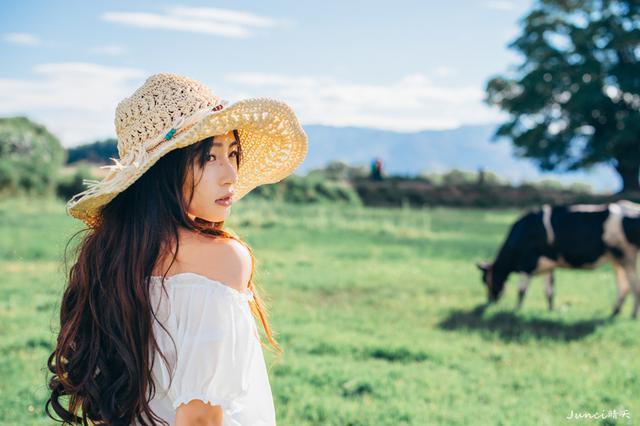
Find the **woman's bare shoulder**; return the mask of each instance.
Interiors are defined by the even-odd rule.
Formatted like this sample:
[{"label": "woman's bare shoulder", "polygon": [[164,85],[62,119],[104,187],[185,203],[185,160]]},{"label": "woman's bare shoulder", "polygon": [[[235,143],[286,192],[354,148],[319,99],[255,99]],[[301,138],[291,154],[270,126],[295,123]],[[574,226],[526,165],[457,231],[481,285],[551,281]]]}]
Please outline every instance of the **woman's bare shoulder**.
[{"label": "woman's bare shoulder", "polygon": [[[252,269],[252,258],[246,246],[237,240],[229,238],[216,238],[188,235],[181,235],[177,258],[166,275],[169,276],[185,272],[191,272],[203,275],[213,280],[220,281],[241,292],[246,290]],[[171,257],[162,262],[162,271],[153,275],[162,275],[171,261]]]}]

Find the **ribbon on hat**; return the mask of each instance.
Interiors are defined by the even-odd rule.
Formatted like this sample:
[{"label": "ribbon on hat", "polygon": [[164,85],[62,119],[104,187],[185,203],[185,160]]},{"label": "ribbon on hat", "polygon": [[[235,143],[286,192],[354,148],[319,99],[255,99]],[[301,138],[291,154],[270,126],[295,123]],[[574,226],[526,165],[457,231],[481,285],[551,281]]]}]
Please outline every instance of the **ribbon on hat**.
[{"label": "ribbon on hat", "polygon": [[170,128],[160,136],[157,137],[145,144],[140,144],[136,146],[124,157],[120,160],[112,157],[110,158],[115,164],[101,166],[100,168],[115,170],[121,170],[133,166],[137,168],[146,161],[148,155],[148,151],[153,149],[162,143],[172,139],[178,131],[193,124],[210,115],[217,113],[230,103],[226,100],[220,100],[218,104],[213,107],[206,107],[192,114],[188,117],[180,116],[174,119]]},{"label": "ribbon on hat", "polygon": [[221,110],[228,104],[228,100],[221,100],[215,107],[211,108],[208,107],[197,112],[193,114],[186,119],[182,116],[175,119],[171,127],[164,137],[165,140],[170,140],[180,128],[190,125],[198,121],[206,116],[211,114],[211,112],[217,112]]}]

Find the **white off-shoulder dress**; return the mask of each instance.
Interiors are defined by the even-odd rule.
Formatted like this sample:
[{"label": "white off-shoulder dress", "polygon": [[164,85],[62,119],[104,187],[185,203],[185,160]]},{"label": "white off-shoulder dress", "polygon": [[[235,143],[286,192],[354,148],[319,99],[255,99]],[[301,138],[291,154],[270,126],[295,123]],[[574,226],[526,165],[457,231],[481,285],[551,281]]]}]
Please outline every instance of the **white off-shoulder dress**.
[{"label": "white off-shoulder dress", "polygon": [[[150,277],[150,294],[158,320],[154,324],[154,332],[159,345],[173,369],[173,379],[170,385],[170,370],[158,352],[155,353],[152,373],[156,387],[156,395],[149,401],[152,411],[174,426],[176,409],[181,404],[197,399],[223,407],[223,426],[259,426],[276,424],[274,404],[264,357],[255,322],[248,303],[253,297],[253,293],[248,289],[243,293],[223,283],[195,273],[185,272],[168,277],[165,281],[166,294],[162,289],[162,277],[156,276]],[[161,328],[160,322],[164,325],[175,341],[175,349],[168,333]]]}]

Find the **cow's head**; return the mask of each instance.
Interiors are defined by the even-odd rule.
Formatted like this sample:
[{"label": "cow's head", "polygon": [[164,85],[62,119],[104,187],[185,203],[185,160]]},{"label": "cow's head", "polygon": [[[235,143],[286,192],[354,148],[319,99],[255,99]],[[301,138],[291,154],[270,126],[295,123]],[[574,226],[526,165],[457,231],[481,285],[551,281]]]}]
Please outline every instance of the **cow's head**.
[{"label": "cow's head", "polygon": [[501,274],[497,273],[493,263],[485,261],[475,264],[482,273],[482,281],[487,289],[488,303],[496,302],[501,296],[504,286],[505,278]]}]

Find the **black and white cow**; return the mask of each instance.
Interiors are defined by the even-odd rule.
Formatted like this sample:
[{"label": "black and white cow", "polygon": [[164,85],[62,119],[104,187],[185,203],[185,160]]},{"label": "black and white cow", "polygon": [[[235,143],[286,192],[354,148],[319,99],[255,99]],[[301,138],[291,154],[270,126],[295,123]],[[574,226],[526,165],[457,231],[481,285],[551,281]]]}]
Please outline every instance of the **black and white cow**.
[{"label": "black and white cow", "polygon": [[640,284],[636,269],[636,259],[640,241],[640,204],[624,200],[613,203],[598,205],[573,205],[555,206],[545,205],[540,209],[526,213],[514,223],[494,262],[484,262],[477,265],[483,273],[483,281],[487,288],[489,303],[498,301],[508,277],[512,272],[522,273],[522,278],[519,287],[517,307],[521,307],[531,276],[545,275],[545,289],[549,310],[553,309],[554,281],[553,270],[557,268],[593,269],[611,261],[616,274],[617,296],[612,315],[618,315],[630,287],[634,295],[632,318],[637,318],[640,301]]}]

